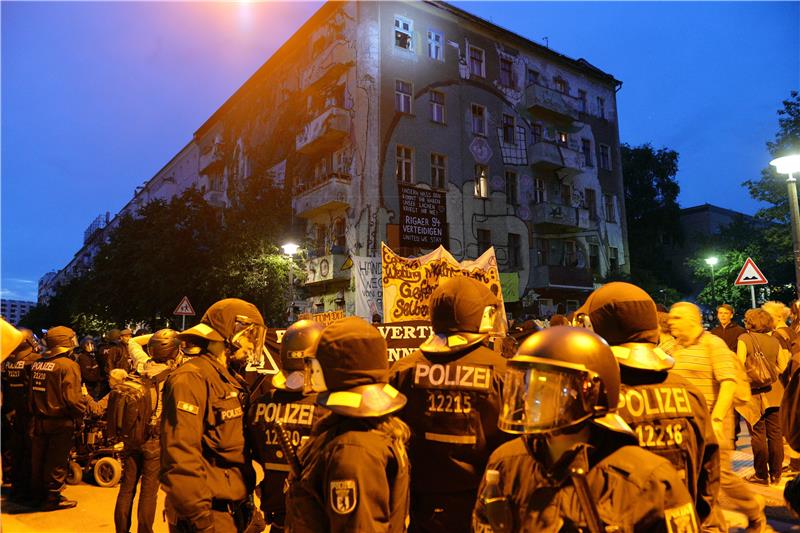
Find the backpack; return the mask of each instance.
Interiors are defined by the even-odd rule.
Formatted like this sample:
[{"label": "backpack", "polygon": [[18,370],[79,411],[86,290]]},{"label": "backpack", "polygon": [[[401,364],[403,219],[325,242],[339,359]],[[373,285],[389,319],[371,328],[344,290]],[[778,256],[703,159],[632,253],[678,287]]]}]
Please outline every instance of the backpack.
[{"label": "backpack", "polygon": [[753,344],[752,354],[749,350],[745,360],[745,367],[747,374],[750,379],[750,384],[752,389],[760,389],[770,387],[778,378],[779,373],[777,368],[769,361],[761,349],[759,344],[755,336],[748,332],[748,334]]},{"label": "backpack", "polygon": [[168,372],[164,372],[153,378],[129,376],[109,393],[109,398],[106,416],[108,436],[113,440],[123,442],[126,447],[136,448],[140,446],[155,434],[156,428],[153,420],[159,400],[158,384],[166,379]]}]

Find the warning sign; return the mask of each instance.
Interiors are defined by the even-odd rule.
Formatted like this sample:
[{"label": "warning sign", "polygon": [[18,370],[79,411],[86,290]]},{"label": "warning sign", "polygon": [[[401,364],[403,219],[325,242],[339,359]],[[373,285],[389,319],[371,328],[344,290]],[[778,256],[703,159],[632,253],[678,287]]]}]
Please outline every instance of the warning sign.
[{"label": "warning sign", "polygon": [[766,278],[752,259],[748,257],[739,273],[735,282],[735,285],[754,285],[767,284],[768,282]]},{"label": "warning sign", "polygon": [[187,296],[184,296],[172,314],[179,316],[195,316],[195,312]]}]

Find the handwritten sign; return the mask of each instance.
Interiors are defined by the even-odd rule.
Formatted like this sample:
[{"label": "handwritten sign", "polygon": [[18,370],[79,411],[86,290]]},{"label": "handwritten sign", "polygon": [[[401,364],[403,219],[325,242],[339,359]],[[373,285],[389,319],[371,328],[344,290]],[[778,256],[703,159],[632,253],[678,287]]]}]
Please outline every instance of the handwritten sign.
[{"label": "handwritten sign", "polygon": [[309,320],[313,320],[325,326],[329,325],[335,321],[345,317],[345,313],[344,310],[337,310],[312,314],[310,313],[303,313],[298,316],[299,320],[305,319]]},{"label": "handwritten sign", "polygon": [[371,321],[374,314],[382,313],[382,297],[383,291],[381,283],[381,259],[378,257],[373,257],[351,256],[353,264],[355,297],[355,315]]},{"label": "handwritten sign", "polygon": [[446,200],[445,192],[399,184],[400,208],[400,246],[433,248],[447,243]]},{"label": "handwritten sign", "polygon": [[495,333],[504,335],[506,331],[506,320],[499,272],[493,246],[475,260],[466,260],[460,263],[446,250],[441,246],[428,254],[415,258],[407,258],[397,255],[386,245],[382,243],[382,272],[384,323],[413,320],[430,320],[429,300],[432,293],[438,286],[441,279],[467,275],[484,283],[498,297],[500,318],[498,319]]}]

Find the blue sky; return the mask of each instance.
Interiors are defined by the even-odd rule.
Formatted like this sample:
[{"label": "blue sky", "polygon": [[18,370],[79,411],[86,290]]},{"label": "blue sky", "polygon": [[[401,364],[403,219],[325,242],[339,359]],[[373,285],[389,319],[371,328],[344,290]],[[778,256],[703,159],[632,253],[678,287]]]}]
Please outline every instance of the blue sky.
[{"label": "blue sky", "polygon": [[[147,180],[190,140],[193,133],[321,4],[317,2],[282,4],[2,2],[2,40],[1,267],[0,290],[3,297],[36,300],[36,281],[47,271],[63,268],[82,244],[83,231],[98,214],[110,211],[112,215],[130,200],[136,187]],[[531,39],[571,57],[585,59],[624,82],[618,96],[621,141],[635,145],[647,143],[676,150],[680,155],[681,205],[690,206],[707,202],[750,213],[759,207],[739,184],[757,176],[770,159],[764,143],[777,133],[777,111],[792,89],[800,88],[800,3],[796,2],[618,2],[518,2],[508,3],[454,2],[457,6]]]}]

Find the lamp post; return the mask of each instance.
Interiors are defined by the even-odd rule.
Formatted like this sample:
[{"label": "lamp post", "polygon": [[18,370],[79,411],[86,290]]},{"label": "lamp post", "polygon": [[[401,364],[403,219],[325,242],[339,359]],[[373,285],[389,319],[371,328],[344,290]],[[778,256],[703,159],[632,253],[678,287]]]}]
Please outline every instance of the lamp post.
[{"label": "lamp post", "polygon": [[288,281],[289,283],[289,314],[288,319],[291,324],[294,320],[294,307],[293,270],[293,257],[299,247],[298,245],[291,242],[289,242],[281,246],[285,255],[289,257]]},{"label": "lamp post", "polygon": [[715,285],[715,275],[714,266],[718,264],[718,259],[716,256],[712,256],[705,259],[706,264],[710,266],[711,270],[712,282],[711,286],[712,290],[712,303],[715,310],[717,304],[716,300]]},{"label": "lamp post", "polygon": [[796,293],[800,298],[800,208],[798,208],[798,201],[796,180],[793,174],[800,172],[800,155],[795,154],[778,158],[771,161],[769,164],[775,167],[777,173],[782,174],[787,174],[787,186],[789,198],[789,205],[791,216],[791,224],[793,240],[793,248],[796,282]]}]

